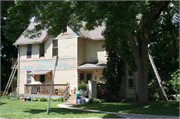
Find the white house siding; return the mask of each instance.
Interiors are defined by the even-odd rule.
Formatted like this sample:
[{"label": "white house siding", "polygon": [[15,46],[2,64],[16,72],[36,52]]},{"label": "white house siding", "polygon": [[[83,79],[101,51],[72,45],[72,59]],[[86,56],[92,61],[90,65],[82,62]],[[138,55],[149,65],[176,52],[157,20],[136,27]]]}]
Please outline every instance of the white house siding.
[{"label": "white house siding", "polygon": [[24,94],[24,84],[26,84],[26,75],[25,71],[20,71],[20,75],[19,86],[20,84],[19,88],[18,86],[19,94]]}]

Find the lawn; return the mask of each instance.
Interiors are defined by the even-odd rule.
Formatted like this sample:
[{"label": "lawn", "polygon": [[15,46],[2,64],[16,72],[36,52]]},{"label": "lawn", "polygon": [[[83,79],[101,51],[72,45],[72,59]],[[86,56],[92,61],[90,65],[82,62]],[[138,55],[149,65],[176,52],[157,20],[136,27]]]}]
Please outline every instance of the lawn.
[{"label": "lawn", "polygon": [[78,107],[86,109],[90,109],[106,111],[117,112],[124,113],[128,113],[145,114],[149,114],[160,115],[164,115],[179,116],[179,104],[178,102],[174,102],[170,101],[171,102],[163,101],[150,101],[150,105],[146,106],[139,106],[138,107],[137,102],[122,102],[124,103],[117,102],[116,104],[116,102],[96,104],[77,105],[73,105],[76,107]]},{"label": "lawn", "polygon": [[51,102],[49,113],[49,115],[46,115],[47,110],[48,102],[28,102],[16,101],[0,100],[2,101],[2,105],[0,105],[0,117],[9,118],[84,118],[82,117],[89,118],[87,117],[94,118],[92,117],[101,118],[119,118],[118,116],[113,114],[99,113],[83,111],[80,110],[68,109],[61,108],[56,105],[60,103],[61,102]]}]

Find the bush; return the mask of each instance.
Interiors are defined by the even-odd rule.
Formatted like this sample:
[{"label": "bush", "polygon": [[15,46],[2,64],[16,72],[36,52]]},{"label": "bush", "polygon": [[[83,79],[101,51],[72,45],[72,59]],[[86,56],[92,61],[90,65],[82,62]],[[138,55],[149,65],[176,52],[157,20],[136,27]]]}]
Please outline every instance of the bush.
[{"label": "bush", "polygon": [[102,99],[91,98],[87,103],[88,104],[97,103],[101,103],[106,102]]},{"label": "bush", "polygon": [[63,102],[63,97],[59,97],[61,98],[57,98],[57,102]]},{"label": "bush", "polygon": [[5,95],[1,96],[1,99],[9,99],[14,98],[10,95]]},{"label": "bush", "polygon": [[47,101],[47,98],[43,97],[42,97],[38,98],[39,103],[40,102],[44,102]]},{"label": "bush", "polygon": [[31,102],[38,101],[38,98],[33,97],[32,99],[31,97],[31,101],[33,101]]},{"label": "bush", "polygon": [[82,83],[78,85],[78,90],[82,89],[83,90],[84,90],[87,84],[83,81],[80,82]]}]

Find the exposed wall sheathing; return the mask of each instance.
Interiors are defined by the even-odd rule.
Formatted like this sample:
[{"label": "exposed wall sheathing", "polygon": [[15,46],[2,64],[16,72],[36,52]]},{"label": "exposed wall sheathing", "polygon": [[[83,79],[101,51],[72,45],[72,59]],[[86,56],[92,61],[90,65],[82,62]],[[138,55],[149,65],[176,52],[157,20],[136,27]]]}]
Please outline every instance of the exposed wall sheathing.
[{"label": "exposed wall sheathing", "polygon": [[105,57],[105,48],[102,48],[103,43],[104,45],[104,40],[99,40],[95,41],[91,40],[86,40],[85,51],[86,62],[96,62],[94,63],[99,62],[107,62],[107,57]]}]

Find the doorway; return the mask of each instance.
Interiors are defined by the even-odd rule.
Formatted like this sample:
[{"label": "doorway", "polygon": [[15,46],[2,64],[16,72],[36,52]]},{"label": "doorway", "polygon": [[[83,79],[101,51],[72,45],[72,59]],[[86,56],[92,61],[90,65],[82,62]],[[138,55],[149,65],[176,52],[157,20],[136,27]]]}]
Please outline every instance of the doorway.
[{"label": "doorway", "polygon": [[88,83],[88,80],[92,80],[92,72],[80,72],[79,75],[79,83],[81,83],[81,81],[85,81],[83,82]]}]

